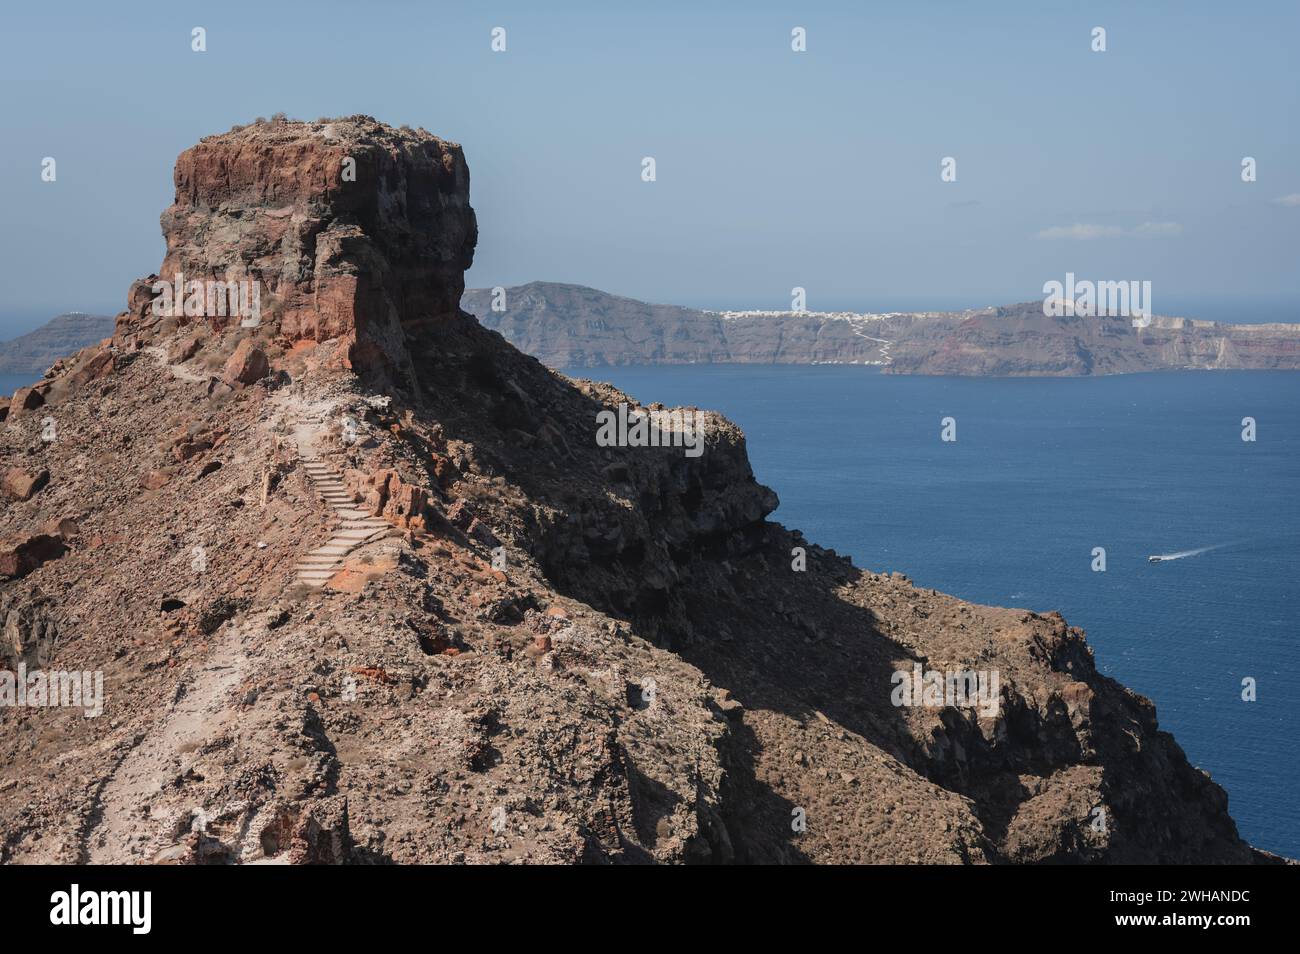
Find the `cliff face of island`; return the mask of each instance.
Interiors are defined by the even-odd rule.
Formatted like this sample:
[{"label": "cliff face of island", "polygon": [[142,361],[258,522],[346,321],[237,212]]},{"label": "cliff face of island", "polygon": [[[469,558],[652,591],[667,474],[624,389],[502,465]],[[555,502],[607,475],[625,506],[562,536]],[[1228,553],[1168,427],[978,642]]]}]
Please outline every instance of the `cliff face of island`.
[{"label": "cliff face of island", "polygon": [[[102,673],[102,712],[35,704],[0,706],[0,862],[262,862],[1245,862],[1273,860],[1240,840],[1221,788],[1189,763],[1146,700],[1099,673],[1084,635],[1057,615],[981,606],[913,586],[904,575],[866,572],[771,520],[777,497],[754,480],[740,429],[705,411],[698,457],[673,446],[604,446],[596,439],[598,415],[635,402],[609,386],[560,377],[454,306],[476,235],[461,150],[428,134],[357,118],[257,124],[206,140],[177,160],[177,201],[163,218],[169,268],[263,282],[261,322],[158,314],[151,280],[138,282],[110,340],[56,362],[42,382],[13,396],[0,429],[4,493],[0,500],[0,675],[33,670]],[[996,677],[978,707],[928,691],[900,703],[899,676],[955,672]],[[350,157],[366,172],[341,178]]]},{"label": "cliff face of island", "polygon": [[1078,376],[1167,370],[1216,369],[1293,370],[1300,368],[1300,324],[1232,324],[1153,315],[1146,327],[1138,328],[1126,317],[1044,316],[1041,301],[965,314],[947,329],[937,329],[919,321],[900,334],[886,372],[904,374]]},{"label": "cliff face of island", "polygon": [[1190,369],[1300,369],[1300,324],[1230,324],[1157,316],[1144,328],[1133,328],[1132,319],[1076,316],[1046,317],[1041,301],[959,312],[875,313],[716,312],[644,303],[579,286],[537,282],[510,288],[497,297],[490,288],[467,290],[461,305],[522,350],[557,368],[652,364],[726,363],[855,364],[879,365],[886,373],[952,375],[1079,375]]},{"label": "cliff face of island", "polygon": [[40,377],[56,360],[112,335],[115,320],[110,316],[93,315],[79,312],[72,312],[57,316],[33,331],[0,344],[0,373],[29,375],[33,378]]}]

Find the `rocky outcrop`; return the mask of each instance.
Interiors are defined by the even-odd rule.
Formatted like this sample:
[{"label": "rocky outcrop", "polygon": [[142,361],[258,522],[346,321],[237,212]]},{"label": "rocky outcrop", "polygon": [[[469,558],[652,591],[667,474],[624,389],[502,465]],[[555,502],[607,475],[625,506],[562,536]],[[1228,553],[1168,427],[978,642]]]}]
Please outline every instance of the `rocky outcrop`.
[{"label": "rocky outcrop", "polygon": [[43,469],[35,473],[31,473],[19,467],[10,467],[0,475],[0,490],[12,500],[21,501],[28,501],[48,483],[49,477],[49,471]]},{"label": "rocky outcrop", "polygon": [[[0,506],[0,538],[48,537],[60,554],[0,585],[7,660],[45,644],[58,664],[104,674],[104,718],[50,708],[0,707],[0,862],[182,863],[1246,862],[1265,858],[1239,839],[1222,791],[1158,727],[1151,704],[1098,674],[1083,635],[1058,617],[970,604],[865,570],[768,520],[778,500],[754,479],[740,429],[703,411],[702,450],[597,443],[597,415],[638,406],[611,386],[563,379],[454,307],[473,239],[459,151],[435,138],[354,121],[252,126],[182,155],[177,204],[165,217],[170,262],[232,264],[277,277],[265,326],[154,320],[137,293],[93,379],[73,380],[94,353],[55,368],[44,390],[59,421],[59,440],[38,441],[29,416],[0,427],[0,454],[51,474],[37,497]],[[892,704],[892,674],[916,667],[997,669],[1003,679],[995,711]],[[371,206],[330,183],[343,144],[383,173]],[[31,755],[66,771],[31,773]]]},{"label": "rocky outcrop", "polygon": [[42,406],[45,402],[45,396],[49,386],[45,381],[33,386],[20,388],[15,391],[7,406],[9,418],[14,418],[27,411],[32,411]]},{"label": "rocky outcrop", "polygon": [[55,657],[54,650],[59,638],[57,610],[52,601],[36,587],[27,593],[0,592],[0,666],[14,671],[21,664],[33,669],[47,666]]},{"label": "rocky outcrop", "polygon": [[48,561],[57,559],[63,555],[66,549],[63,540],[58,535],[40,532],[33,533],[21,533],[0,539],[0,579],[25,577]]},{"label": "rocky outcrop", "polygon": [[[128,348],[196,321],[186,313],[163,319],[154,313],[155,281],[246,283],[244,299],[259,301],[258,334],[289,346],[298,341],[347,340],[347,361],[360,371],[411,385],[411,368],[402,342],[408,329],[454,318],[477,237],[477,225],[468,201],[469,176],[461,148],[421,130],[389,128],[364,115],[313,123],[263,122],[207,138],[178,157],[175,174],[176,199],[161,219],[168,250],[158,273],[138,282],[131,291],[129,311],[118,319],[117,339]],[[199,316],[215,334],[247,323],[228,307]]]}]

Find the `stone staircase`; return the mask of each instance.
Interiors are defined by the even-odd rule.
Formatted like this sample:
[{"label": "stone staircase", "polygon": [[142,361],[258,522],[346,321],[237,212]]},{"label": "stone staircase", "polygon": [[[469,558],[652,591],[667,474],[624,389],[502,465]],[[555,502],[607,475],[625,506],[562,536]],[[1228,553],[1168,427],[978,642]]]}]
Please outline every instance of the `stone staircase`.
[{"label": "stone staircase", "polygon": [[383,535],[390,527],[387,521],[359,510],[346,490],[341,476],[328,464],[317,458],[301,458],[306,474],[320,497],[338,513],[342,522],[324,545],[304,555],[296,565],[297,577],[299,581],[315,588],[323,587],[342,565],[347,554],[362,544]]}]

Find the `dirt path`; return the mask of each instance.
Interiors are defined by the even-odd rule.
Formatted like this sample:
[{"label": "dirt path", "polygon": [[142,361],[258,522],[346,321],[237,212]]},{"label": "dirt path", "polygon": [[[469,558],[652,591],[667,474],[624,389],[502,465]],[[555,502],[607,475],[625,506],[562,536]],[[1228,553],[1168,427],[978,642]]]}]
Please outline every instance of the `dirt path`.
[{"label": "dirt path", "polygon": [[[248,633],[232,625],[203,666],[180,684],[168,712],[136,738],[98,792],[92,823],[84,842],[83,858],[96,865],[148,861],[147,852],[167,834],[162,828],[176,824],[174,808],[155,815],[153,810],[166,783],[184,773],[204,744],[216,738],[238,717],[230,694],[243,680],[248,664]],[[314,490],[341,520],[326,544],[305,555],[297,564],[297,579],[311,586],[320,588],[337,572],[348,552],[390,530],[388,522],[357,508],[336,469],[315,455],[333,405],[330,401],[306,402],[300,395],[277,395],[279,420],[287,421],[301,462]],[[203,383],[207,378],[168,363],[162,348],[150,348],[146,351],[181,379]]]},{"label": "dirt path", "polygon": [[141,349],[146,353],[160,362],[177,379],[200,383],[205,383],[210,380],[211,375],[201,374],[175,364],[170,363],[167,353],[162,347],[153,346]]},{"label": "dirt path", "polygon": [[179,686],[169,712],[143,734],[125,754],[99,792],[96,811],[97,821],[86,838],[85,857],[92,864],[119,864],[150,860],[140,856],[160,833],[159,826],[167,824],[169,819],[153,817],[150,804],[162,791],[164,782],[181,774],[205,742],[215,738],[237,717],[230,694],[243,679],[248,663],[245,647],[250,635],[237,629],[228,633],[202,669]]}]

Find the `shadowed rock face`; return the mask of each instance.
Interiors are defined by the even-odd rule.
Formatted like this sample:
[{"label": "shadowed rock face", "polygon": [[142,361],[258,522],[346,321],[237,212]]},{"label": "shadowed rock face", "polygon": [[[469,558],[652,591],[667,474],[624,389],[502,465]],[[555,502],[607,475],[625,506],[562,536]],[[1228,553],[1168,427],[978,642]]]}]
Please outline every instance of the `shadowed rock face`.
[{"label": "shadowed rock face", "polygon": [[[64,709],[0,708],[0,862],[928,862],[1247,862],[1267,859],[1240,840],[1221,791],[1158,726],[1151,704],[1098,673],[1084,636],[1057,615],[978,606],[913,586],[903,575],[866,572],[768,519],[778,500],[754,479],[740,429],[710,413],[701,457],[666,446],[600,446],[596,415],[635,400],[607,385],[560,377],[455,307],[474,239],[460,150],[423,133],[399,132],[359,118],[330,124],[264,124],[210,139],[180,157],[177,202],[164,216],[169,265],[228,278],[230,268],[265,279],[274,306],[261,325],[156,317],[139,297],[110,341],[56,364],[0,429],[0,458],[17,469],[0,509],[0,657],[103,672],[103,718]],[[894,675],[927,670],[996,670],[1002,679],[994,710],[893,703]],[[313,589],[297,581],[333,547],[346,564]],[[356,195],[332,180],[332,163],[359,155]],[[42,441],[31,402],[58,420],[58,440]],[[341,475],[327,495],[309,476]]]},{"label": "shadowed rock face", "polygon": [[[179,156],[175,169],[176,198],[160,219],[168,250],[158,274],[136,284],[118,334],[145,335],[154,326],[152,282],[171,281],[180,273],[186,281],[260,281],[262,318],[284,343],[345,338],[352,343],[350,358],[358,370],[410,374],[404,332],[415,326],[447,320],[458,313],[464,271],[471,265],[477,237],[476,217],[469,203],[469,174],[461,148],[421,130],[393,129],[362,115],[332,121],[259,123],[207,138]],[[238,321],[210,315],[206,317],[217,331]]]}]

